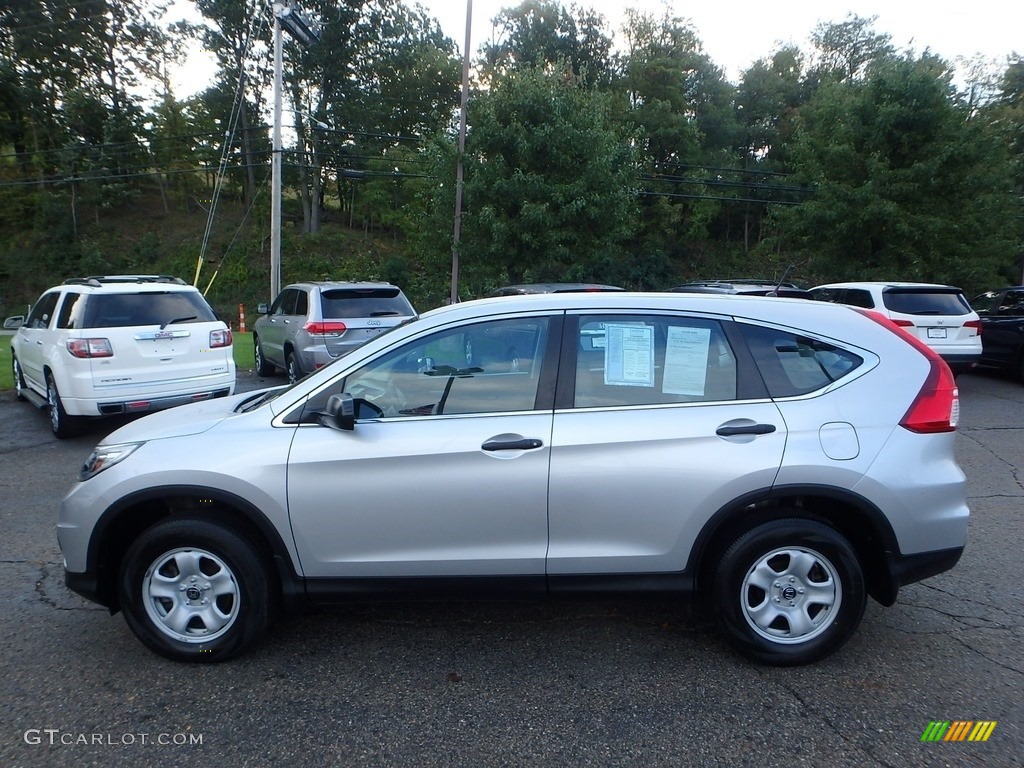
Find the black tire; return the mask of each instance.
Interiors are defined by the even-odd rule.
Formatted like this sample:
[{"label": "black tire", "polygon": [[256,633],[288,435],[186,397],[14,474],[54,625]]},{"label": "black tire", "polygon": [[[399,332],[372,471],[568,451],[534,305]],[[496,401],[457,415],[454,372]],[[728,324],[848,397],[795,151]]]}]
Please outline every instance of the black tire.
[{"label": "black tire", "polygon": [[26,400],[24,393],[26,386],[21,368],[17,358],[12,356],[12,376],[15,389],[15,394],[17,399],[22,401]]},{"label": "black tire", "polygon": [[204,519],[185,518],[164,521],[146,530],[131,544],[122,561],[118,582],[120,604],[129,627],[148,648],[171,660],[204,663],[223,662],[244,652],[261,638],[270,624],[273,611],[268,567],[251,543],[228,526]]},{"label": "black tire", "polygon": [[47,392],[47,409],[53,434],[59,439],[63,439],[74,436],[80,433],[83,421],[82,417],[68,415],[52,375],[47,372],[46,376]]},{"label": "black tire", "polygon": [[289,384],[293,384],[303,377],[303,373],[297,359],[291,350],[287,350],[285,356],[285,366]]},{"label": "black tire", "polygon": [[826,657],[847,642],[857,629],[866,606],[866,591],[862,570],[853,548],[845,538],[831,527],[815,521],[800,519],[781,519],[758,525],[738,537],[726,551],[716,569],[712,589],[717,621],[727,640],[742,654],[756,661],[777,666],[791,666],[811,663]]},{"label": "black tire", "polygon": [[253,335],[254,353],[254,363],[255,373],[259,376],[264,377],[274,374],[275,366],[266,360],[262,352],[258,336]]}]

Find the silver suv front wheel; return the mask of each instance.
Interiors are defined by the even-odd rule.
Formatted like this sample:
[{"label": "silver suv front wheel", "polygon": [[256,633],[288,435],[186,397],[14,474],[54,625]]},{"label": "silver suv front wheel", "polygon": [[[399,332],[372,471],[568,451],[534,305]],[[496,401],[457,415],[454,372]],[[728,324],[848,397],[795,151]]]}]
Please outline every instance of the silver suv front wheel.
[{"label": "silver suv front wheel", "polygon": [[119,584],[120,603],[129,626],[144,644],[165,657],[178,661],[216,662],[228,659],[242,652],[258,640],[270,623],[271,597],[267,566],[254,547],[233,529],[211,520],[187,518],[161,522],[141,534],[128,549],[122,563]]}]

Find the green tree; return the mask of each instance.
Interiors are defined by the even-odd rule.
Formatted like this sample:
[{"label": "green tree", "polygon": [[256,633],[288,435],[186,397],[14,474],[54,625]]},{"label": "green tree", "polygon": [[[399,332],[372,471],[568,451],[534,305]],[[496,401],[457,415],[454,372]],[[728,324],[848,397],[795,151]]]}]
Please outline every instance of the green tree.
[{"label": "green tree", "polygon": [[633,219],[635,167],[628,142],[612,121],[607,97],[581,87],[566,73],[527,69],[493,83],[490,89],[476,97],[466,151],[471,162],[466,173],[464,231],[467,257],[503,269],[509,281],[519,282],[528,274],[535,279],[560,279],[574,265],[585,264],[609,252],[619,253],[624,240],[630,236]]},{"label": "green tree", "polygon": [[807,257],[811,271],[822,279],[900,279],[957,283],[969,290],[989,285],[1012,248],[1010,167],[1003,143],[983,122],[969,119],[969,111],[956,102],[947,65],[931,56],[894,58],[874,63],[863,80],[837,81],[824,85],[801,111],[791,159],[801,179],[814,186],[815,196],[805,204],[776,212],[775,246]]},{"label": "green tree", "polygon": [[895,52],[890,35],[875,32],[873,26],[877,20],[877,16],[866,18],[850,13],[843,22],[823,22],[818,24],[811,36],[815,51],[815,64],[812,70],[812,79],[829,79],[850,80],[864,77],[872,63],[892,56]]},{"label": "green tree", "polygon": [[611,69],[612,40],[606,29],[606,22],[601,14],[572,2],[567,8],[555,0],[525,0],[517,6],[504,8],[493,20],[498,37],[481,45],[484,79],[510,74],[524,68],[539,66],[569,70],[582,84],[595,85],[607,84]]},{"label": "green tree", "polygon": [[271,49],[271,27],[266,8],[258,4],[244,3],[233,0],[195,0],[196,7],[207,23],[192,29],[193,33],[214,56],[219,66],[217,81],[210,86],[217,91],[233,95],[220,119],[233,146],[238,146],[238,164],[241,169],[243,202],[250,205],[257,186],[255,169],[258,163],[255,141],[257,134],[267,130],[258,117],[264,105],[264,94],[268,88],[269,76],[265,57]]}]

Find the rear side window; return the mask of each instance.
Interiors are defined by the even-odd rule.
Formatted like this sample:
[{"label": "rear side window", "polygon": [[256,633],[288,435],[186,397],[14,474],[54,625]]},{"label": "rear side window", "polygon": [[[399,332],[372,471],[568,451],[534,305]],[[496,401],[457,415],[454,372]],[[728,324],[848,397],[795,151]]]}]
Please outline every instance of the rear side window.
[{"label": "rear side window", "polygon": [[85,303],[85,297],[81,294],[73,292],[69,292],[65,296],[59,312],[57,327],[61,329],[73,329],[82,316]]},{"label": "rear side window", "polygon": [[737,398],[737,360],[719,323],[701,318],[665,317],[642,315],[625,316],[583,316],[579,321],[574,401],[574,407],[628,406],[693,402],[731,401]]},{"label": "rear side window", "polygon": [[82,328],[104,328],[146,325],[165,325],[175,323],[211,322],[216,320],[214,312],[198,292],[155,292],[92,294],[88,299]]},{"label": "rear side window", "polygon": [[772,397],[791,397],[809,393],[820,389],[854,370],[863,363],[863,358],[849,351],[817,339],[767,327],[741,324],[742,331]]},{"label": "rear side window", "polygon": [[961,293],[957,291],[928,291],[891,289],[883,292],[883,300],[886,307],[889,311],[902,314],[939,316],[944,315],[965,315],[971,313],[971,308]]},{"label": "rear side window", "polygon": [[845,290],[843,299],[840,303],[862,308],[871,309],[875,308],[875,303],[871,294],[868,290],[852,288]]},{"label": "rear side window", "polygon": [[321,306],[324,319],[354,318],[392,316],[408,316],[416,313],[402,292],[397,288],[373,288],[371,289],[329,289],[321,292]]}]

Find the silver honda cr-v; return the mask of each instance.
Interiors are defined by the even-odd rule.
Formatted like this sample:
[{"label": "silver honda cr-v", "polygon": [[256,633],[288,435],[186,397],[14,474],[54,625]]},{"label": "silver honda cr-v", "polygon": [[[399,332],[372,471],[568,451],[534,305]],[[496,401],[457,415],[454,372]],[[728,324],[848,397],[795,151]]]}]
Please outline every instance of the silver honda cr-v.
[{"label": "silver honda cr-v", "polygon": [[857,630],[868,597],[892,605],[901,586],[952,568],[964,550],[968,521],[964,476],[954,457],[959,395],[949,368],[932,349],[875,313],[823,302],[761,297],[610,292],[484,299],[440,308],[379,337],[290,386],[233,396],[145,417],[110,434],[93,452],[63,503],[57,529],[69,587],[126,616],[129,626],[149,648],[172,659],[203,662],[231,658],[253,645],[276,617],[305,604],[384,597],[533,597],[644,593],[695,597],[739,652],[764,663],[790,665],[816,661],[835,651]]}]

